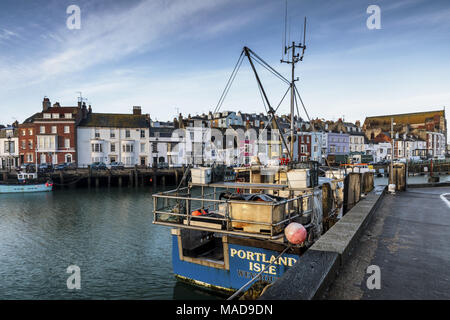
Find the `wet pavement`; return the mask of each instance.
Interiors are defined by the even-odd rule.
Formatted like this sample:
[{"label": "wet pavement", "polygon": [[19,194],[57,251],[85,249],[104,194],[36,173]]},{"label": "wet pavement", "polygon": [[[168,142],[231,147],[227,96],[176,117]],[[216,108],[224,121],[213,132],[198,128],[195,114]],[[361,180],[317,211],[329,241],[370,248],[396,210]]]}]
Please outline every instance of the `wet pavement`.
[{"label": "wet pavement", "polygon": [[[345,263],[337,277],[323,297],[327,299],[450,299],[450,187],[435,187],[431,188],[410,188],[405,192],[401,192],[394,195],[387,194],[373,216],[371,221],[362,234],[358,244],[353,250],[350,257]],[[372,265],[378,266],[380,271],[380,289],[369,289],[367,283],[373,283],[373,271],[367,273],[367,268]]]}]

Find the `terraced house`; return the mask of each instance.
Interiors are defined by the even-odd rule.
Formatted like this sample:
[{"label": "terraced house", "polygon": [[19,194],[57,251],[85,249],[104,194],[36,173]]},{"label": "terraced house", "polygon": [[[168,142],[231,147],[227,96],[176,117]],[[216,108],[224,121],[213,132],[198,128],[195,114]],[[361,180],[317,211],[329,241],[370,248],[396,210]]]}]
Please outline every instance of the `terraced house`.
[{"label": "terraced house", "polygon": [[134,106],[132,114],[97,113],[93,113],[91,109],[77,127],[78,161],[78,167],[86,167],[95,162],[102,162],[108,165],[113,162],[121,162],[127,167],[133,167],[136,165],[148,166],[150,162],[150,137],[149,133],[150,125],[150,116],[147,114],[143,115],[139,106]]},{"label": "terraced house", "polygon": [[42,103],[42,111],[35,114],[24,121],[18,128],[19,134],[19,154],[21,163],[36,163],[40,164],[44,163],[55,164],[76,162],[77,156],[77,150],[76,127],[82,119],[83,113],[87,112],[86,104],[83,107],[80,101],[77,106],[62,106],[57,102],[52,106],[49,98],[45,97]]}]

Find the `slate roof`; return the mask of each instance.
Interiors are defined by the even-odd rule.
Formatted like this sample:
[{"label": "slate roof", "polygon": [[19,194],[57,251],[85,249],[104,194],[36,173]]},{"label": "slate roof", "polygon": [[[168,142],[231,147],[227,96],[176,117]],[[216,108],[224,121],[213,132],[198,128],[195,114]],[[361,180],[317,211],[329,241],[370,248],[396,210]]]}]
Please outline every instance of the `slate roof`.
[{"label": "slate roof", "polygon": [[81,127],[101,127],[124,128],[150,128],[149,119],[147,115],[120,114],[106,113],[88,113],[87,118],[82,120],[79,125]]}]

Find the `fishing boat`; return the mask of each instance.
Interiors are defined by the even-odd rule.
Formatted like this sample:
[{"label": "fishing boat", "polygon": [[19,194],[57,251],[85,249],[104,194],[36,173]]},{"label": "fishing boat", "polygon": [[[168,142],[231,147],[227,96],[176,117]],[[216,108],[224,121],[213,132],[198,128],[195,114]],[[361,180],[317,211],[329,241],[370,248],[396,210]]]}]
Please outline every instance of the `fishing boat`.
[{"label": "fishing boat", "polygon": [[53,185],[52,181],[46,181],[44,182],[39,180],[37,173],[27,173],[19,172],[17,175],[17,181],[11,182],[6,182],[0,183],[0,193],[20,193],[43,192],[47,192],[52,191]]},{"label": "fishing boat", "polygon": [[[270,284],[277,279],[300,259],[301,255],[310,246],[337,220],[343,204],[333,201],[339,196],[332,196],[333,192],[343,191],[328,179],[319,183],[318,176],[311,178],[311,168],[305,168],[282,166],[270,175],[264,175],[264,165],[234,168],[237,179],[245,175],[249,179],[230,182],[202,183],[204,181],[190,181],[186,187],[159,193],[153,195],[154,207],[154,223],[171,227],[173,272],[177,278],[183,281],[221,291],[235,292],[257,277],[260,283]],[[300,223],[307,230],[307,238],[300,244],[293,246],[287,242],[284,232],[285,227],[293,222]],[[324,209],[323,200],[324,191],[328,194],[326,204]]]},{"label": "fishing boat", "polygon": [[[296,263],[301,263],[301,255],[342,216],[343,192],[343,176],[319,177],[319,164],[313,161],[298,162],[293,158],[295,137],[294,118],[294,104],[300,96],[295,85],[294,69],[295,63],[302,60],[305,47],[304,43],[299,45],[293,44],[284,51],[291,50],[292,80],[287,80],[251,50],[245,46],[230,79],[234,78],[243,58],[247,57],[253,71],[270,118],[269,124],[281,132],[280,139],[288,156],[262,165],[259,160],[247,166],[230,168],[233,172],[234,181],[212,182],[209,168],[191,168],[191,180],[183,188],[181,183],[176,189],[153,194],[153,224],[170,227],[172,239],[172,256],[173,272],[178,279],[197,285],[222,291],[234,292],[232,297],[256,284],[264,286],[274,282]],[[277,118],[258,75],[253,60],[276,75],[289,85],[291,96],[290,140],[285,139],[286,134],[278,123]],[[291,226],[297,226],[304,236],[300,241],[292,242],[285,231]],[[303,50],[301,56],[294,51],[299,48]],[[228,82],[224,92],[226,94],[232,81]],[[187,177],[186,171],[182,181]]]}]

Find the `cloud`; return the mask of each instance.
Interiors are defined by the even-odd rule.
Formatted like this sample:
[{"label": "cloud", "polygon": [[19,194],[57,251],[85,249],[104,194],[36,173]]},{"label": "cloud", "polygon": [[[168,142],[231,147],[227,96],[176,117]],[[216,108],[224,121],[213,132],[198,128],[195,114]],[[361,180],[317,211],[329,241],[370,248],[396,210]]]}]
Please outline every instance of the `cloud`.
[{"label": "cloud", "polygon": [[[174,45],[179,39],[202,39],[216,36],[221,33],[228,32],[240,27],[258,17],[262,10],[258,7],[253,13],[237,16],[220,16],[216,14],[223,9],[237,4],[238,0],[193,0],[187,1],[181,0],[169,1],[145,0],[127,8],[110,8],[106,6],[98,10],[88,9],[84,10],[81,4],[81,30],[70,30],[63,26],[56,30],[50,30],[40,36],[45,41],[39,49],[48,48],[51,44],[52,50],[46,54],[39,50],[34,57],[26,58],[22,61],[11,65],[10,61],[1,65],[0,76],[10,79],[10,85],[14,84],[18,86],[41,83],[51,78],[61,77],[86,70],[95,66],[118,62],[128,56],[156,51]],[[11,32],[5,33],[5,37],[12,36]],[[211,14],[218,19],[208,18]]]},{"label": "cloud", "polygon": [[8,40],[14,37],[18,37],[20,36],[16,33],[10,30],[6,29],[0,28],[0,41],[3,41]]}]

